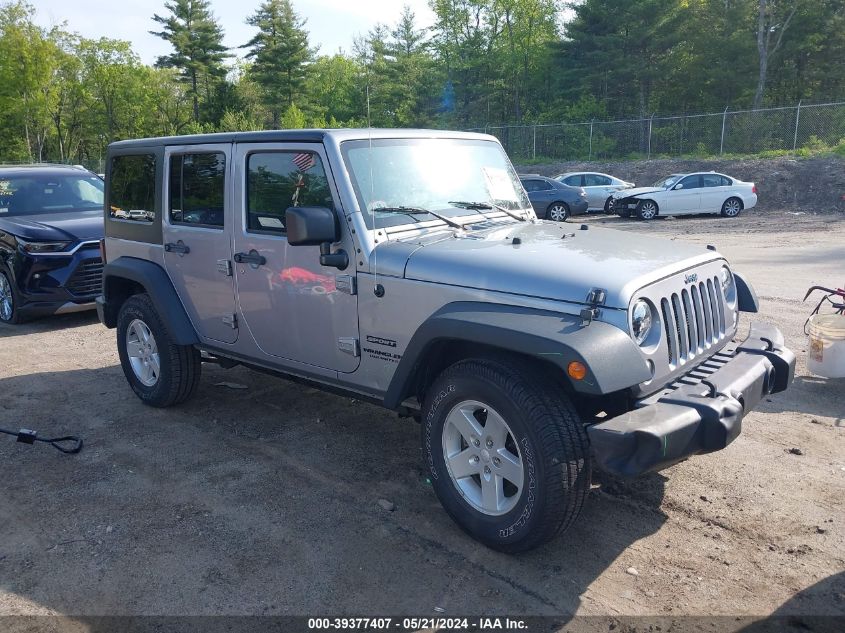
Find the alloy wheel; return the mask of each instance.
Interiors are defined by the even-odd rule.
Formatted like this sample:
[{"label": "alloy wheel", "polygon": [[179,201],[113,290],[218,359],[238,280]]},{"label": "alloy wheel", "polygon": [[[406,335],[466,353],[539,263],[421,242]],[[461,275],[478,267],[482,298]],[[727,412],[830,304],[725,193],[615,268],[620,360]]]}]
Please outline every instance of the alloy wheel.
[{"label": "alloy wheel", "polygon": [[11,285],[5,273],[0,273],[0,320],[6,321],[10,321],[12,318],[14,310],[14,300]]},{"label": "alloy wheel", "polygon": [[639,214],[642,218],[647,220],[652,219],[657,215],[657,208],[654,202],[648,201],[644,201],[641,205]]},{"label": "alloy wheel", "polygon": [[445,464],[453,484],[464,498],[473,508],[486,515],[495,516],[505,514],[514,508],[520,498],[524,483],[524,468],[520,450],[512,431],[501,415],[487,405],[477,401],[468,400],[458,403],[449,413],[443,426],[442,447]]},{"label": "alloy wheel", "polygon": [[559,204],[555,204],[549,208],[548,213],[548,218],[554,221],[558,222],[562,222],[566,220],[568,216],[568,212],[567,208],[563,205]]},{"label": "alloy wheel", "polygon": [[161,363],[156,341],[148,325],[140,319],[135,319],[127,327],[126,346],[130,364],[137,379],[145,386],[151,387],[156,384],[160,376]]},{"label": "alloy wheel", "polygon": [[740,213],[741,209],[741,205],[738,199],[731,199],[726,201],[723,208],[724,214],[729,217],[735,217]]}]

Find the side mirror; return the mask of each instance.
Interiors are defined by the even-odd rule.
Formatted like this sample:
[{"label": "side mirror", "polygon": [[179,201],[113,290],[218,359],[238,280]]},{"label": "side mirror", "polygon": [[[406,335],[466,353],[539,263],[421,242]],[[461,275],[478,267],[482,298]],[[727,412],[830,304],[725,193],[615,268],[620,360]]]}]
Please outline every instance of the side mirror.
[{"label": "side mirror", "polygon": [[679,190],[684,188],[684,185],[680,183],[676,185],[675,185],[674,189],[677,190]]},{"label": "side mirror", "polygon": [[286,225],[288,244],[292,246],[299,246],[318,245],[320,249],[320,265],[328,267],[333,267],[343,270],[348,267],[349,259],[347,253],[342,249],[332,253],[331,244],[340,240],[340,233],[336,214],[332,210],[322,207],[291,207],[286,210]]},{"label": "side mirror", "polygon": [[339,240],[339,231],[336,214],[329,209],[321,207],[291,207],[286,210],[286,226],[288,242],[291,246],[319,245],[326,242],[333,243]]}]

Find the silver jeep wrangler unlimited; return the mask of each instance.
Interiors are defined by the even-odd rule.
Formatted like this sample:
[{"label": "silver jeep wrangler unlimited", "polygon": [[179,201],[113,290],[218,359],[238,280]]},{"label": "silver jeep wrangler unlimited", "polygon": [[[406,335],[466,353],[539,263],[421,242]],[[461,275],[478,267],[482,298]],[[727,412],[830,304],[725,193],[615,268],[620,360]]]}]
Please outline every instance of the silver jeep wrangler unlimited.
[{"label": "silver jeep wrangler unlimited", "polygon": [[734,343],[739,311],[757,311],[754,290],[714,249],[592,227],[539,221],[499,141],[487,135],[434,131],[386,130],[294,130],[145,139],[113,143],[108,151],[104,288],[97,306],[102,323],[116,330],[120,360],[129,384],[143,402],[160,408],[186,401],[196,390],[203,361],[227,367],[241,364],[372,401],[421,421],[423,455],[436,493],[449,515],[469,534],[492,548],[509,552],[527,550],[549,540],[577,518],[590,486],[592,466],[625,478],[661,469],[693,455],[722,449],[739,435],[743,416],[766,395],[784,390],[793,379],[794,359],[776,328],[754,324],[746,341]]}]

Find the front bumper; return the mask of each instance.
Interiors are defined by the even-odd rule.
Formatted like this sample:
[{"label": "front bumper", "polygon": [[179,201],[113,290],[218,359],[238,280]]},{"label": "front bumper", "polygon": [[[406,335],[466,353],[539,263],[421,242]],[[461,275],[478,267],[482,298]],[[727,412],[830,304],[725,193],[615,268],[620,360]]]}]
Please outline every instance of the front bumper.
[{"label": "front bumper", "polygon": [[621,477],[633,477],[647,472],[661,470],[692,455],[713,452],[724,448],[739,435],[743,416],[755,407],[764,396],[785,390],[794,378],[795,355],[784,346],[783,336],[775,327],[763,324],[752,324],[748,338],[740,344],[729,346],[717,355],[725,361],[711,373],[699,367],[666,389],[638,402],[634,410],[605,422],[591,426],[587,430],[596,462],[601,469]]}]

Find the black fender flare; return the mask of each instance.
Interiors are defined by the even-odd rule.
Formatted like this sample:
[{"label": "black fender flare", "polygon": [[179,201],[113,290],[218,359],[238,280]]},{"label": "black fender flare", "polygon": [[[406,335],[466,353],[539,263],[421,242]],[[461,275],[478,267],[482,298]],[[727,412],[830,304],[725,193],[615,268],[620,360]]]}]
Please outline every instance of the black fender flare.
[{"label": "black fender flare", "polygon": [[740,273],[732,272],[736,283],[737,294],[738,310],[743,312],[756,313],[759,311],[759,300],[753,287]]},{"label": "black fender flare", "polygon": [[[432,346],[439,342],[450,341],[475,343],[536,358],[557,366],[575,392],[590,395],[602,395],[628,388],[652,378],[645,359],[629,335],[613,325],[595,320],[585,326],[580,316],[516,306],[469,302],[454,302],[443,307],[428,318],[416,331],[404,352],[384,397],[384,406],[396,410],[406,398],[415,394],[416,379]],[[587,367],[587,376],[582,380],[572,380],[567,374],[567,366],[573,361],[579,361]]]},{"label": "black fender flare", "polygon": [[199,343],[199,338],[167,273],[162,267],[153,262],[132,257],[123,256],[105,264],[103,274],[103,297],[98,299],[98,309],[102,323],[108,327],[115,327],[119,311],[125,297],[115,296],[111,293],[115,281],[122,279],[134,282],[142,286],[151,299],[159,315],[164,322],[175,344],[180,345],[191,345]]}]

